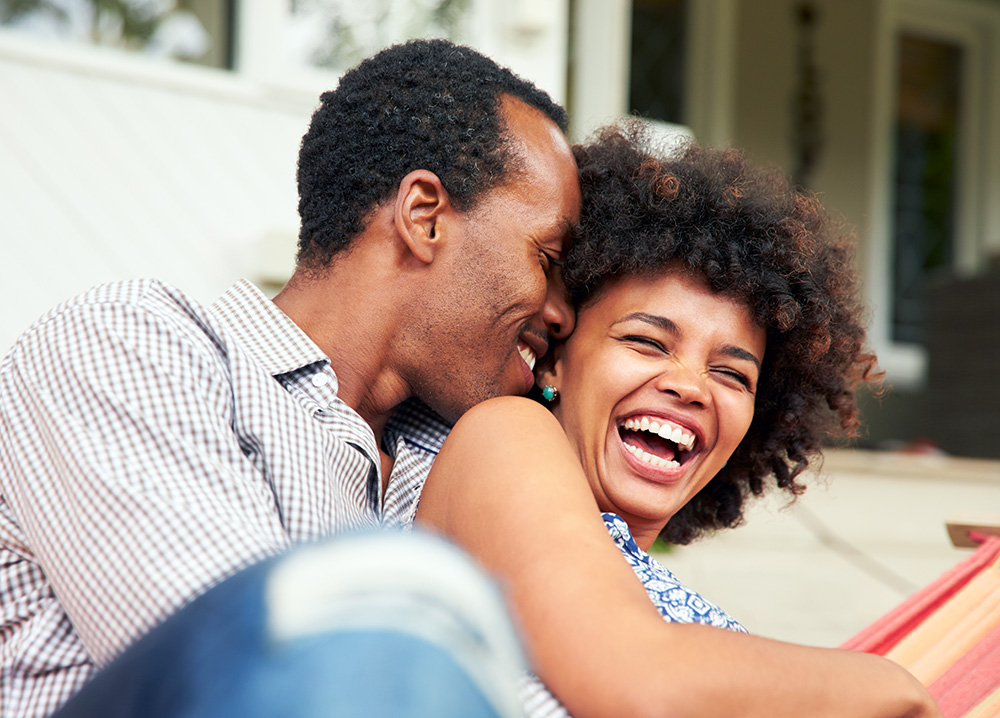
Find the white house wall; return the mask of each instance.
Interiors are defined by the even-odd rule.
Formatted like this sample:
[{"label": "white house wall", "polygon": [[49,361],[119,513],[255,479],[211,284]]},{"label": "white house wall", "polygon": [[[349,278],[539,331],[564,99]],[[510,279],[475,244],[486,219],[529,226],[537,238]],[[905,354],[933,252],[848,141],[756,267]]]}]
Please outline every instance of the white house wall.
[{"label": "white house wall", "polygon": [[8,346],[20,331],[48,307],[96,283],[139,276],[156,276],[186,289],[203,301],[211,301],[241,275],[260,280],[260,245],[278,236],[287,246],[289,267],[297,231],[295,161],[298,143],[308,121],[311,106],[268,103],[232,76],[198,68],[167,65],[115,52],[27,43],[22,37],[0,34],[0,234],[0,303],[0,345]]}]

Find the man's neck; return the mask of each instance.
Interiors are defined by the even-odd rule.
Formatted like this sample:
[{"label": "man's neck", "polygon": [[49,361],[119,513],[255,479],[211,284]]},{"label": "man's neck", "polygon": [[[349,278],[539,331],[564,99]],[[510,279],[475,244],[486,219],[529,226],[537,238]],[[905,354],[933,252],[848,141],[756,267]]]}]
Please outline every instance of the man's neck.
[{"label": "man's neck", "polygon": [[[395,408],[411,395],[410,389],[390,360],[391,337],[395,335],[395,313],[386,293],[372,296],[372,288],[386,285],[369,275],[365,281],[359,281],[363,273],[331,270],[327,276],[317,279],[294,278],[274,298],[275,304],[313,340],[327,356],[337,377],[339,398],[356,411],[371,426],[380,447],[384,427]],[[392,459],[386,455],[382,461],[391,465]]]},{"label": "man's neck", "polygon": [[389,456],[385,450],[380,446],[379,455],[380,453],[381,469],[381,489],[384,496],[385,494],[394,463],[393,457]]}]

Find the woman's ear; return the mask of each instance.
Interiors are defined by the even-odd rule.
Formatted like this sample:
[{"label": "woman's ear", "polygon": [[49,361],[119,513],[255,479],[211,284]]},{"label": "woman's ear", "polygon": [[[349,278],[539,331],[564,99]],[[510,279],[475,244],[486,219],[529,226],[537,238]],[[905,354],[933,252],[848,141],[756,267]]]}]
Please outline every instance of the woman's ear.
[{"label": "woman's ear", "polygon": [[534,371],[537,385],[543,388],[547,386],[551,386],[557,390],[560,388],[559,381],[559,377],[561,369],[561,357],[563,346],[563,342],[559,341],[554,343],[548,352],[541,358],[537,362]]},{"label": "woman's ear", "polygon": [[452,210],[448,194],[437,175],[427,170],[416,170],[406,175],[400,183],[394,206],[393,221],[398,234],[411,255],[421,262],[427,264],[432,262],[443,242],[443,230],[441,218]]}]

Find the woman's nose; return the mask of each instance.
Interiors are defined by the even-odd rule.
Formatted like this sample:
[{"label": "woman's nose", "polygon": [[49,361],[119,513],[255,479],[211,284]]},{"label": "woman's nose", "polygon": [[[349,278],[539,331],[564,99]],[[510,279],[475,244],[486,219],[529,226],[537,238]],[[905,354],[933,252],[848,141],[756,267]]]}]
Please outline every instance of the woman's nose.
[{"label": "woman's nose", "polygon": [[656,380],[656,388],[661,391],[675,395],[684,403],[704,406],[708,404],[710,399],[706,378],[703,373],[686,365],[680,359],[673,357],[669,364]]}]

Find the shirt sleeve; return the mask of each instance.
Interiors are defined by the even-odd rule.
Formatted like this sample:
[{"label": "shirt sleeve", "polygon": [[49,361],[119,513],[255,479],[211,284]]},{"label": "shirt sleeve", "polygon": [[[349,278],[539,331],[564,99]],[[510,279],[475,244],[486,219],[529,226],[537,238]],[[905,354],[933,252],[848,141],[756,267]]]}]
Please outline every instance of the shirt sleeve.
[{"label": "shirt sleeve", "polygon": [[233,425],[232,393],[223,346],[205,324],[180,312],[159,312],[141,303],[108,302],[73,306],[52,315],[23,336],[0,370],[0,490],[27,538],[27,542],[84,645],[98,664],[104,664],[140,635],[223,576],[290,545],[268,486],[244,455]]}]

